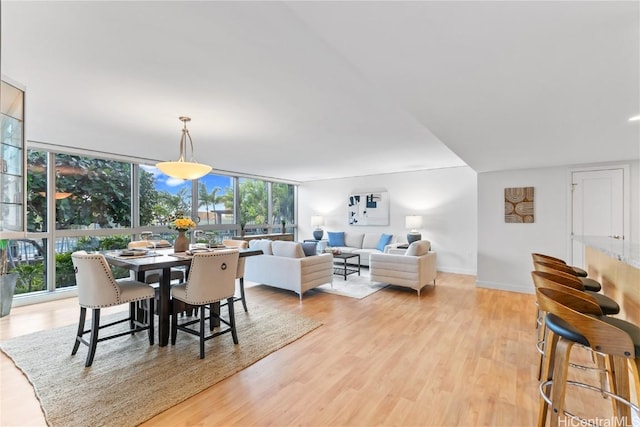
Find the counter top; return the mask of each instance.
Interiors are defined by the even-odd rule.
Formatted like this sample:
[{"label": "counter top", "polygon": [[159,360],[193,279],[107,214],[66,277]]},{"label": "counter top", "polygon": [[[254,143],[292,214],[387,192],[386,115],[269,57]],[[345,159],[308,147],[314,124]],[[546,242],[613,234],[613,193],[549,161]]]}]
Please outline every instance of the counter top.
[{"label": "counter top", "polygon": [[631,242],[626,240],[616,239],[610,237],[598,236],[573,236],[573,240],[580,242],[597,250],[611,257],[634,267],[640,269],[640,244]]}]

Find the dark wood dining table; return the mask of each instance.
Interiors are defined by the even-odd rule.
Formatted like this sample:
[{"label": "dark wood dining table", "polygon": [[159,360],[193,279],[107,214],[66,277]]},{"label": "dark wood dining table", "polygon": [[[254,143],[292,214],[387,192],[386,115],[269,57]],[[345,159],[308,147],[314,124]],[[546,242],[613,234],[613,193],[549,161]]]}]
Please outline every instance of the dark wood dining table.
[{"label": "dark wood dining table", "polygon": [[[183,253],[174,253],[173,248],[161,249],[157,248],[156,255],[150,255],[135,257],[130,257],[120,256],[121,251],[108,251],[104,253],[107,262],[111,265],[125,268],[135,272],[138,281],[144,282],[145,276],[145,272],[152,270],[161,270],[159,291],[158,312],[158,340],[159,346],[164,346],[168,345],[170,332],[171,308],[171,268],[182,266],[188,267],[191,263],[191,257]],[[239,249],[239,256],[243,257],[259,255],[263,253],[261,250],[251,249]]]}]

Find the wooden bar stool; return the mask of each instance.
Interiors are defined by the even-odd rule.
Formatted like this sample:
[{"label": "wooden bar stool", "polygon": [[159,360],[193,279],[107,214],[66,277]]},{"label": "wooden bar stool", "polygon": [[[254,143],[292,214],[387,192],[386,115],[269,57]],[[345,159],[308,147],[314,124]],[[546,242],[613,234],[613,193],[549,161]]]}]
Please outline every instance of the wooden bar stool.
[{"label": "wooden bar stool", "polygon": [[[533,271],[531,273],[534,284],[536,288],[547,288],[554,289],[568,293],[587,300],[598,305],[603,314],[608,315],[614,315],[620,313],[620,306],[616,301],[604,295],[594,292],[585,290],[581,281],[574,277],[567,275],[559,275],[545,272]],[[545,355],[544,347],[546,340],[546,326],[544,319],[543,311],[539,309],[538,316],[540,324],[540,332],[538,336],[538,342],[536,346],[540,354],[538,374],[538,379],[541,379],[542,371],[542,367]]]},{"label": "wooden bar stool", "polygon": [[[612,406],[617,425],[631,425],[631,409],[640,415],[640,408],[638,404],[638,390],[640,390],[640,328],[623,320],[604,316],[599,306],[592,301],[560,290],[540,287],[535,289],[539,308],[547,313],[545,320],[548,330],[546,350],[547,354],[543,368],[543,381],[540,386],[541,399],[538,426],[545,426],[549,404],[551,407],[551,426],[560,426],[559,417],[563,415],[585,421],[565,409],[565,396],[568,385],[580,387],[598,392],[611,398]],[[577,343],[589,348],[603,358],[608,372],[608,390],[575,381],[568,381],[567,377],[571,348]],[[630,395],[629,371],[633,379],[636,393],[632,400]]]},{"label": "wooden bar stool", "polygon": [[579,277],[574,271],[571,267],[562,264],[549,262],[534,261],[534,269],[537,271],[543,271],[556,274],[559,272],[578,278],[582,283],[585,289],[590,291],[599,292],[602,288],[601,284],[595,280],[590,278],[584,277]]},{"label": "wooden bar stool", "polygon": [[562,264],[567,266],[571,268],[575,272],[578,277],[587,277],[588,273],[583,269],[578,267],[572,266],[568,266],[565,261],[559,258],[553,257],[548,255],[537,253],[532,253],[532,257],[534,261],[543,262],[553,262]]}]

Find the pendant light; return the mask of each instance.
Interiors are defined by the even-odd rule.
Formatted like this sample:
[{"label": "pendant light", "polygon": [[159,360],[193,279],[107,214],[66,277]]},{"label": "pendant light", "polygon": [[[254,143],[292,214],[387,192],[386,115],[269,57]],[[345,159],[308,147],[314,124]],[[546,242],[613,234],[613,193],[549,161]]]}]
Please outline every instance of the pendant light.
[{"label": "pendant light", "polygon": [[[180,155],[177,161],[160,162],[156,164],[156,167],[165,174],[171,177],[184,180],[191,180],[199,178],[205,175],[211,171],[213,167],[195,162],[194,157],[193,143],[186,125],[192,119],[183,116],[179,118],[184,124],[180,141]],[[186,161],[187,143],[187,138],[191,149],[191,156],[190,161]]]}]

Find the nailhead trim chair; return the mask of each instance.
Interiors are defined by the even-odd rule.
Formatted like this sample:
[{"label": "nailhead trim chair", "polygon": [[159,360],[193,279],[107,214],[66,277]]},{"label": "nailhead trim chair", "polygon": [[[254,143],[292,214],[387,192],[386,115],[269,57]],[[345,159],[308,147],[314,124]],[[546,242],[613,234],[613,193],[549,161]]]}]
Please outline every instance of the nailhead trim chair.
[{"label": "nailhead trim chair", "polygon": [[[141,331],[148,330],[149,342],[152,346],[154,342],[154,288],[144,283],[132,280],[115,280],[111,270],[103,254],[87,254],[84,250],[72,253],[72,261],[74,266],[78,288],[78,297],[80,308],[80,318],[72,355],[77,353],[80,343],[87,345],[89,349],[85,365],[87,367],[91,366],[95,355],[97,343],[103,341],[126,335],[131,335]],[[104,325],[100,325],[100,309],[118,305],[129,303],[129,317]],[[99,330],[125,322],[129,322],[129,330],[107,336],[99,337]],[[148,301],[148,311],[144,314],[143,319],[136,317],[136,301]],[[92,309],[92,320],[91,329],[85,330],[86,308]],[[91,334],[88,342],[83,337],[87,333]]]},{"label": "nailhead trim chair", "polygon": [[[234,303],[235,285],[239,255],[237,248],[219,251],[198,253],[194,254],[186,284],[177,285],[172,287],[171,292],[173,299],[199,308],[199,319],[191,320],[178,324],[176,304],[173,304],[171,343],[175,344],[178,330],[198,336],[200,343],[200,359],[204,358],[205,354],[204,343],[208,340],[220,335],[231,332],[234,344],[238,344],[238,340],[235,322]],[[223,319],[217,309],[209,310],[210,329],[212,329],[214,320],[226,324],[228,328],[220,330],[207,336],[205,332],[206,311],[205,306],[217,303],[225,299],[228,310],[228,320]],[[199,322],[200,327],[198,331],[188,327]]]},{"label": "nailhead trim chair", "polygon": [[[248,312],[246,301],[244,285],[244,280],[245,258],[239,258],[238,263],[236,278],[239,282],[239,286],[241,297],[235,297],[233,301],[242,301],[243,307],[245,312]],[[222,244],[228,247],[232,247],[241,249],[245,249],[249,247],[249,242],[242,240],[223,240]]]}]

